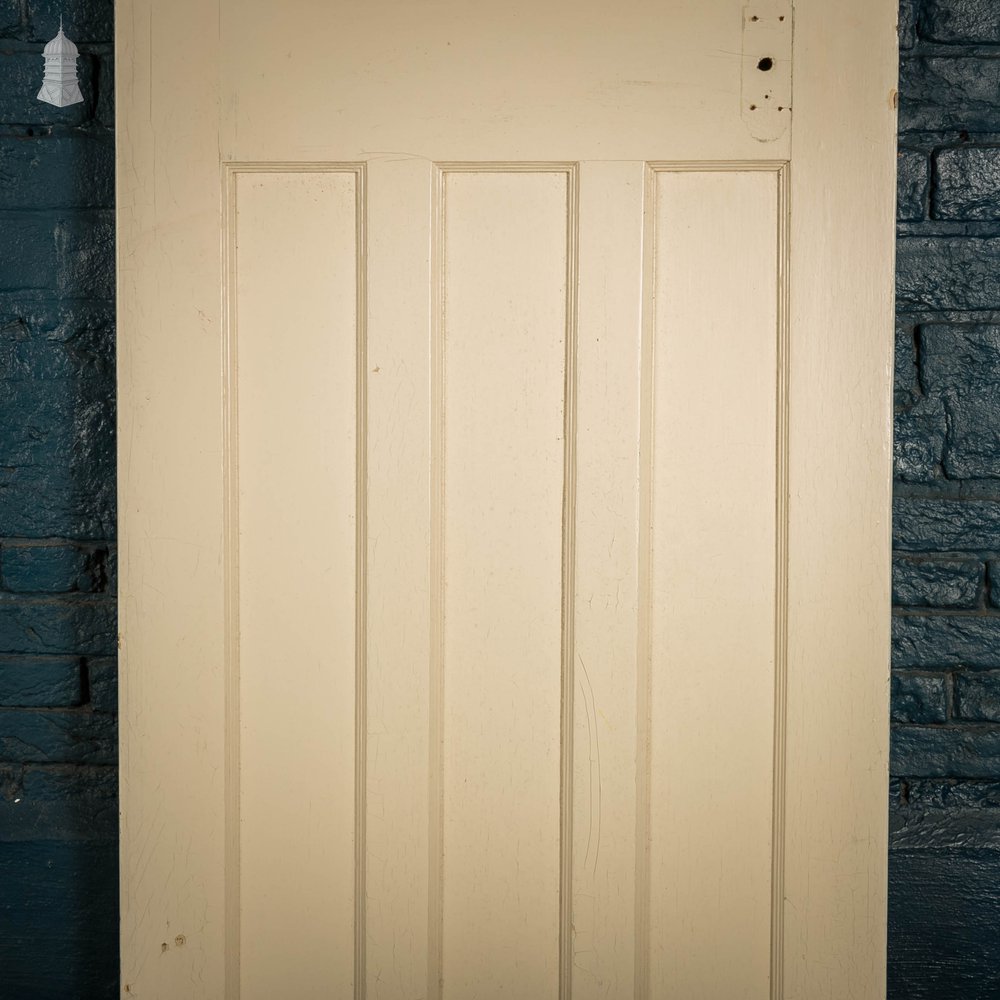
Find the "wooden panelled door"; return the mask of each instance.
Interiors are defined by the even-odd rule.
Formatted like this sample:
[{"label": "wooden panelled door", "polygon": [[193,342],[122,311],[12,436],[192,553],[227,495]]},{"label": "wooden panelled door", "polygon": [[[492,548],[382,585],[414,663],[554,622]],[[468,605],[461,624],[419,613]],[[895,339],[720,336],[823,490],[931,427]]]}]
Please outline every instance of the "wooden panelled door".
[{"label": "wooden panelled door", "polygon": [[895,49],[894,0],[619,0],[271,2],[260,0],[124,0],[118,5],[122,816],[122,996],[171,1000],[500,1000],[843,1000],[884,995],[891,291]]}]

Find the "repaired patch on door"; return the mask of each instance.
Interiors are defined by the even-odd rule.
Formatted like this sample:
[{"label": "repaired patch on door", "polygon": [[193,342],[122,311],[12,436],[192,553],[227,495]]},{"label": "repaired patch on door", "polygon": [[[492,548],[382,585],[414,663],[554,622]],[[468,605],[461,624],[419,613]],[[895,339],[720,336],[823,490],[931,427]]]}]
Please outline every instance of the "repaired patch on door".
[{"label": "repaired patch on door", "polygon": [[792,103],[792,4],[786,0],[760,0],[743,8],[741,112],[752,136],[763,142],[774,141],[785,132],[791,119]]}]

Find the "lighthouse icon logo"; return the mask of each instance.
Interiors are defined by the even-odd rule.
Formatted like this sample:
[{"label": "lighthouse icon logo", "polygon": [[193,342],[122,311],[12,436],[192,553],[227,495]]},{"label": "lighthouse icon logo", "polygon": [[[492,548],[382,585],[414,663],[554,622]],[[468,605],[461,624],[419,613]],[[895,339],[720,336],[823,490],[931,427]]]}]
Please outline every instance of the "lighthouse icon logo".
[{"label": "lighthouse icon logo", "polygon": [[83,101],[77,75],[77,64],[78,50],[76,45],[64,35],[61,18],[59,34],[45,46],[43,56],[45,63],[43,83],[37,96],[38,100],[48,103],[57,107],[66,107]]}]

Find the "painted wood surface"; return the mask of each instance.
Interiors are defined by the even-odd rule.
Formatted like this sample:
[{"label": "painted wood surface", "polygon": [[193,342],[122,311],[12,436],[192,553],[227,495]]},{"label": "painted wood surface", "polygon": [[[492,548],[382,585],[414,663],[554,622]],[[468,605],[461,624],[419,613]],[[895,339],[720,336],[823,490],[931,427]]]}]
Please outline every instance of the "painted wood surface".
[{"label": "painted wood surface", "polygon": [[239,675],[238,722],[228,733],[239,750],[239,883],[243,997],[266,999],[294,980],[302,997],[349,993],[354,971],[340,956],[353,954],[356,748],[355,705],[359,659],[354,637],[359,598],[356,583],[358,395],[357,358],[363,351],[364,328],[358,322],[360,177],[350,171],[242,172],[231,178],[233,344],[230,388],[237,404],[233,454],[238,543],[234,556],[238,624],[233,666]]},{"label": "painted wood surface", "polygon": [[[137,0],[118,12],[124,64],[120,222],[123,700],[123,984],[135,995],[246,998],[259,996],[651,998],[669,993],[757,998],[879,995],[884,988],[885,758],[888,461],[893,23],[890,5],[858,5],[848,25],[817,3],[796,7],[796,116],[787,134],[763,144],[746,128],[739,4],[571,5],[560,0],[494,11],[375,3],[343,17],[302,5],[308,33],[263,3],[157,9]],[[852,45],[860,25],[868,57],[862,82],[847,84],[817,40]],[[809,595],[820,571],[844,586],[844,612],[817,621]],[[203,35],[183,65],[169,46],[194,18]],[[851,358],[826,349],[830,321],[856,337]],[[833,321],[819,308],[848,285],[858,293]],[[815,135],[833,130],[843,158],[817,156]],[[832,80],[852,98],[851,112],[830,110]],[[211,74],[217,103],[190,81]],[[823,699],[842,705],[837,724],[823,715]],[[201,116],[177,117],[196,98]]]}]

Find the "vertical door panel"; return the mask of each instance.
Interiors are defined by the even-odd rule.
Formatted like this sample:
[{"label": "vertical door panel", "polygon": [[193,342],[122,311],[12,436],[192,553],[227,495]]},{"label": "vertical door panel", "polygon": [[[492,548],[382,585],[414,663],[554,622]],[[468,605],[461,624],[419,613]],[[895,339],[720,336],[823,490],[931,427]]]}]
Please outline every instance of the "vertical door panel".
[{"label": "vertical door panel", "polygon": [[560,788],[565,364],[567,347],[568,173],[498,169],[488,171],[444,170],[441,193],[440,413],[441,427],[439,542],[443,547],[439,664],[442,697],[441,738],[443,962],[445,997],[551,996],[558,983]]},{"label": "vertical door panel", "polygon": [[763,999],[769,995],[775,675],[778,339],[778,188],[776,172],[667,172],[656,172],[652,391],[647,460],[651,462],[650,554],[648,680],[649,688],[650,994]]},{"label": "vertical door panel", "polygon": [[304,999],[349,994],[353,984],[355,775],[356,594],[357,306],[359,177],[354,171],[249,172],[235,174],[235,297],[231,307],[238,420],[239,772],[241,979],[243,1000],[263,999],[291,991]]}]

